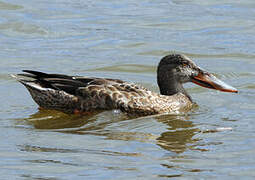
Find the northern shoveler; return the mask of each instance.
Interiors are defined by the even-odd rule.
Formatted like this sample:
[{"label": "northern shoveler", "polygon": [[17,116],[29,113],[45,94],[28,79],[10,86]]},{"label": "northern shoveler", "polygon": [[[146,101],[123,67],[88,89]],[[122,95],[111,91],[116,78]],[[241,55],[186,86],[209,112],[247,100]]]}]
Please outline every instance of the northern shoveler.
[{"label": "northern shoveler", "polygon": [[106,110],[119,109],[123,112],[130,114],[138,115],[142,116],[163,113],[174,113],[190,109],[193,103],[191,98],[183,87],[183,83],[192,82],[204,87],[227,92],[232,92],[237,93],[238,91],[220,80],[213,75],[203,70],[193,62],[191,59],[184,55],[176,54],[171,54],[162,58],[157,69],[157,82],[160,90],[160,94],[151,91],[141,86],[131,83],[116,79],[100,78],[77,76],[71,76],[59,74],[49,74],[37,71],[27,70],[22,71],[26,73],[14,75],[28,90],[36,103],[42,108],[59,110],[67,113],[90,112],[97,110]]}]

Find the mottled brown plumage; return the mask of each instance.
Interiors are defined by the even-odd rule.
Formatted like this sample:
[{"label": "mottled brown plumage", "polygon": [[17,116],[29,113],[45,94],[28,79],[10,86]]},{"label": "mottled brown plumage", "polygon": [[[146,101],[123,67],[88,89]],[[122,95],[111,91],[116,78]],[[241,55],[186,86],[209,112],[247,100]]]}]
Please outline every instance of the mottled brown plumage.
[{"label": "mottled brown plumage", "polygon": [[231,92],[238,92],[233,88],[228,86],[207,72],[203,71],[184,55],[173,54],[165,57],[160,61],[157,72],[157,79],[161,94],[153,92],[141,86],[120,80],[115,79],[99,78],[76,76],[70,76],[58,74],[48,74],[36,71],[24,70],[25,74],[19,74],[15,76],[29,91],[33,99],[40,107],[58,110],[69,113],[80,112],[88,112],[96,110],[107,110],[118,109],[129,114],[140,115],[149,115],[163,113],[176,113],[189,110],[192,106],[192,101],[190,97],[181,85],[186,82],[193,82],[205,87]]}]

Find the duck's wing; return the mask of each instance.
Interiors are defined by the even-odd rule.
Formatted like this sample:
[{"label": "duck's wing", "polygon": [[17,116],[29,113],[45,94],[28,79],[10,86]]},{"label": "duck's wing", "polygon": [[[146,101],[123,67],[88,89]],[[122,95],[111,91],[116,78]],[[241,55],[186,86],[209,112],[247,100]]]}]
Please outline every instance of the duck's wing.
[{"label": "duck's wing", "polygon": [[141,86],[135,84],[117,80],[107,79],[96,79],[87,86],[78,88],[77,94],[82,97],[90,97],[84,102],[83,107],[91,107],[91,106],[102,109],[119,109],[124,112],[130,113],[134,115],[144,115],[153,114],[157,113],[151,103],[155,98],[155,93],[152,92]]},{"label": "duck's wing", "polygon": [[82,87],[86,87],[92,85],[105,85],[115,83],[121,83],[125,82],[117,79],[107,79],[90,77],[80,76],[70,76],[62,74],[50,74],[42,72],[30,70],[23,70],[25,73],[17,75],[19,81],[26,84],[26,82],[32,82],[43,88],[48,88],[56,90],[60,90],[65,92],[69,94],[76,95],[77,90]]}]

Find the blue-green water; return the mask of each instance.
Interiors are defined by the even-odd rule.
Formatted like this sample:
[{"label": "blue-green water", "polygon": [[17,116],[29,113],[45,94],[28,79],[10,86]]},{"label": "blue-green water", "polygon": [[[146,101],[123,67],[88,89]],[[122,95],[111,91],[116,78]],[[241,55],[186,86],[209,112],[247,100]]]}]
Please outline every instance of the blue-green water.
[{"label": "blue-green water", "polygon": [[[104,1],[100,0],[88,1],[73,0],[39,1],[13,0],[9,1],[0,1],[0,98],[0,179],[140,179],[162,179],[166,178],[185,179],[255,179],[255,129],[254,125],[255,113],[255,72],[255,2],[251,0],[235,1],[204,1],[200,0],[166,1]],[[158,91],[156,80],[156,66],[161,57],[172,52],[184,53],[205,69],[214,73],[221,79],[237,88],[240,92],[236,94],[224,93],[207,89],[190,84],[186,86],[190,94],[200,107],[181,117],[165,115],[132,119],[128,119],[123,115],[108,111],[88,116],[80,116],[68,115],[53,111],[40,111],[24,87],[9,76],[13,73],[20,73],[22,69],[30,69],[67,74],[117,78],[138,83],[154,91]]]}]

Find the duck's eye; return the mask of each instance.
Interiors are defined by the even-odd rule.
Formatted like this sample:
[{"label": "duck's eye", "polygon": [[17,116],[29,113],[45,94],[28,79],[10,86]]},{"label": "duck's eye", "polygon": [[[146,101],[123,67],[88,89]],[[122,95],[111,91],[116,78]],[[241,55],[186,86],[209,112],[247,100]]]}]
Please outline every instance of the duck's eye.
[{"label": "duck's eye", "polygon": [[183,62],[183,67],[188,67],[188,64],[184,63]]}]

